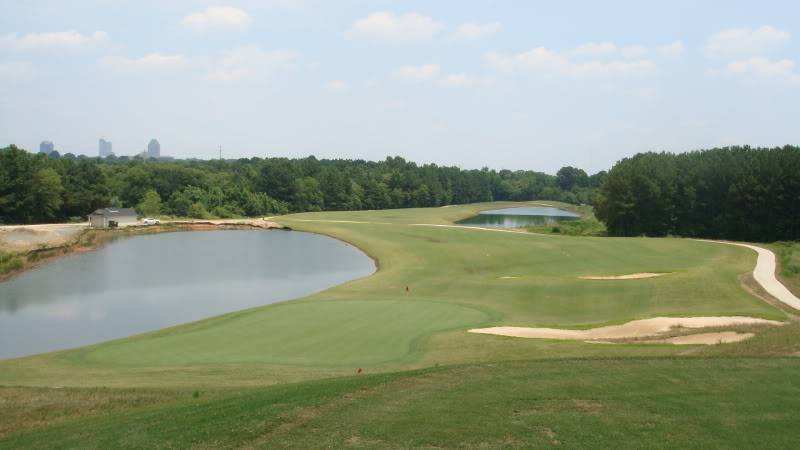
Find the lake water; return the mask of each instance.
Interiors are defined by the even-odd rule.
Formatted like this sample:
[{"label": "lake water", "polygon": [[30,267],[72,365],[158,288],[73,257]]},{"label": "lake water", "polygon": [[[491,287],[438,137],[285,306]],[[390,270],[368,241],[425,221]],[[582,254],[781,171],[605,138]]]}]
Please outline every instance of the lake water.
[{"label": "lake water", "polygon": [[482,211],[478,215],[459,221],[458,224],[474,226],[501,228],[517,228],[532,225],[548,225],[570,220],[577,220],[580,216],[574,213],[556,208],[550,207],[520,207],[518,208],[508,208]]},{"label": "lake water", "polygon": [[85,345],[145,332],[238,310],[304,296],[375,272],[374,262],[360,250],[344,242],[320,235],[290,231],[221,230],[201,232],[176,232],[119,239],[93,252],[70,256],[17,276],[0,284],[0,359],[8,358]]}]

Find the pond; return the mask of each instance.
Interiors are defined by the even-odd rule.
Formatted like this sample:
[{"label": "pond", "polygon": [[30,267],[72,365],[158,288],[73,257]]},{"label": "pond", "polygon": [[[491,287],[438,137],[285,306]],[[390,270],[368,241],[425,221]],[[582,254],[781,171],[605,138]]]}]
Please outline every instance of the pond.
[{"label": "pond", "polygon": [[478,215],[462,220],[456,223],[463,225],[498,228],[517,228],[532,225],[546,225],[555,224],[559,222],[578,219],[580,215],[572,212],[552,207],[519,207],[517,208],[508,208],[482,211]]},{"label": "pond", "polygon": [[0,359],[15,357],[91,344],[184,323],[230,312],[304,296],[373,273],[376,269],[373,260],[358,249],[344,242],[320,235],[290,231],[220,230],[197,232],[176,232],[119,239],[95,251],[67,257],[0,283]]}]

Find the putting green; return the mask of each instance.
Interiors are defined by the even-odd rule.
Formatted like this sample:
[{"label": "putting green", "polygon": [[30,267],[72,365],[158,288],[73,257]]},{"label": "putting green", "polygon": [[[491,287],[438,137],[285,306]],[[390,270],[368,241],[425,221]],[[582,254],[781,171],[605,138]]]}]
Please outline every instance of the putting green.
[{"label": "putting green", "polygon": [[253,362],[296,365],[345,366],[373,365],[407,358],[415,349],[415,343],[428,334],[455,328],[462,328],[486,322],[489,316],[476,309],[451,304],[405,300],[338,301],[290,303],[271,308],[247,311],[131,339],[124,339],[86,348],[70,355],[70,360],[91,365],[118,366],[165,366],[205,364],[211,361],[222,364]]}]

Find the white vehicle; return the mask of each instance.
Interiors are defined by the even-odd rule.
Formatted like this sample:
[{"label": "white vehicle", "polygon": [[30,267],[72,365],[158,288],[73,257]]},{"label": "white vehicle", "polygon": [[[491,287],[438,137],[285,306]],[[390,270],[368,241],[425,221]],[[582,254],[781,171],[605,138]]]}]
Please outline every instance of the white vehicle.
[{"label": "white vehicle", "polygon": [[160,220],[158,219],[150,218],[146,218],[144,219],[143,220],[143,224],[146,225],[156,225],[160,224]]}]

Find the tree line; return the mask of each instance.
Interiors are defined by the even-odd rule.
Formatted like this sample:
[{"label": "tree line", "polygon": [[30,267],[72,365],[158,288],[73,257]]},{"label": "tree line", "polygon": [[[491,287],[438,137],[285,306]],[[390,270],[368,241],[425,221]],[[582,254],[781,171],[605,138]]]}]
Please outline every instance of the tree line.
[{"label": "tree line", "polygon": [[255,158],[232,160],[141,160],[122,157],[90,158],[82,156],[33,154],[11,145],[0,150],[0,223],[16,224],[82,220],[93,210],[107,206],[136,208],[140,215],[169,215],[199,218],[273,215],[291,212],[427,207],[501,200],[519,201],[545,199],[578,204],[591,204],[595,192],[605,176],[605,171],[589,176],[580,168],[564,167],[555,175],[532,171],[488,170],[469,170],[432,164],[418,165],[398,157],[390,157],[378,162],[360,160],[303,158]]},{"label": "tree line", "polygon": [[794,240],[800,238],[800,147],[786,146],[779,148],[751,148],[746,146],[721,148],[677,154],[667,153],[641,153],[618,162],[608,173],[598,193],[594,206],[596,216],[605,223],[609,234],[619,236],[663,236],[670,235],[752,241]]}]

